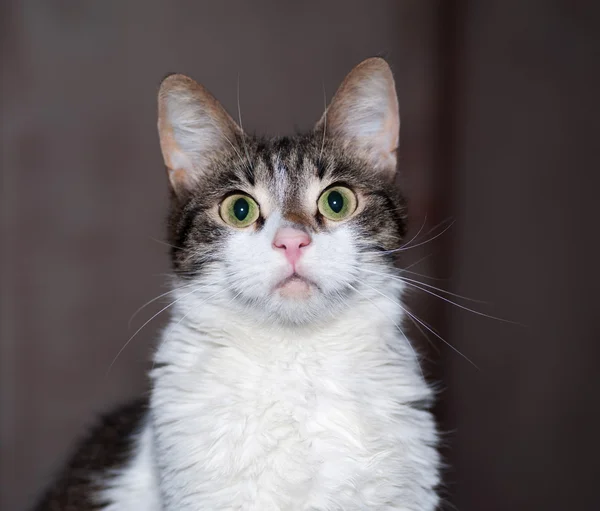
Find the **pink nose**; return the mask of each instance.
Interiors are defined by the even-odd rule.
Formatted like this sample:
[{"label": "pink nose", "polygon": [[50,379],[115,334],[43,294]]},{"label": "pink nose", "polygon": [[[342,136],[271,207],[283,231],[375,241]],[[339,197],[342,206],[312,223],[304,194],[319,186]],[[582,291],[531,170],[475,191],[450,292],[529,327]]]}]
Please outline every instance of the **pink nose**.
[{"label": "pink nose", "polygon": [[277,230],[273,243],[273,248],[283,250],[288,261],[294,266],[300,258],[302,249],[307,246],[310,245],[311,241],[309,234],[301,230],[289,227],[284,227]]}]

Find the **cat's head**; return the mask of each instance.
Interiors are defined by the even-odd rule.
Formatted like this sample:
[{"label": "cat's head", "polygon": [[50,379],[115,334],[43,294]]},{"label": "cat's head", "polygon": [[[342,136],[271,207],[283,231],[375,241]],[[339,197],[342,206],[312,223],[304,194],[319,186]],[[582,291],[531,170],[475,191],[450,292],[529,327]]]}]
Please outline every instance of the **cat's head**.
[{"label": "cat's head", "polygon": [[325,113],[311,133],[291,138],[260,139],[246,135],[208,91],[188,77],[173,74],[163,81],[159,94],[159,135],[172,193],[170,228],[173,267],[177,275],[195,285],[209,287],[220,299],[277,322],[296,324],[319,320],[336,313],[358,296],[380,287],[394,260],[387,251],[398,248],[405,231],[405,204],[394,183],[399,132],[399,112],[393,77],[388,64],[378,57],[361,62],[346,78]]}]

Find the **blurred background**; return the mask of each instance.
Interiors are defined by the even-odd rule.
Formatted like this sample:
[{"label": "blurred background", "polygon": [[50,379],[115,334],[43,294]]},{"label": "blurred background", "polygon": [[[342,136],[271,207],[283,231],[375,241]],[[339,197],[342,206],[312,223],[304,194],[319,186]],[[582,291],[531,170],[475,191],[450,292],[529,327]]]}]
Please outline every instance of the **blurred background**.
[{"label": "blurred background", "polygon": [[[476,303],[433,291],[477,312],[471,312],[425,293],[412,295],[412,310],[440,334],[413,332],[426,356],[425,371],[440,390],[437,414],[444,436],[446,510],[600,510],[598,487],[600,444],[599,390],[600,326],[598,223],[600,106],[600,3],[591,1],[515,0],[241,1],[197,2],[7,0],[0,2],[2,115],[0,385],[0,509],[27,509],[98,414],[145,391],[145,372],[157,333],[168,317],[164,313],[144,327],[108,369],[127,339],[167,302],[156,302],[127,323],[137,308],[165,290],[165,274],[170,272],[164,238],[168,187],[156,136],[156,92],[163,75],[173,71],[187,73],[207,86],[236,118],[238,81],[244,128],[258,133],[283,134],[309,129],[323,111],[323,87],[329,99],[347,72],[364,57],[385,55],[395,72],[402,114],[400,180],[410,203],[411,231],[416,238],[400,264],[419,274],[414,279],[485,303]],[[509,323],[482,316],[478,312],[508,319]]]}]

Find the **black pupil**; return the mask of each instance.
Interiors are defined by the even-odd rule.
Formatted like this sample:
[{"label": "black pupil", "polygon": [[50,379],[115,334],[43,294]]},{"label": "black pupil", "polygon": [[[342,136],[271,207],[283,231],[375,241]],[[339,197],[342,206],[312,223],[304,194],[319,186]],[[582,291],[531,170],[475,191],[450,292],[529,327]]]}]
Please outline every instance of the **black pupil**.
[{"label": "black pupil", "polygon": [[339,214],[343,207],[344,201],[342,194],[337,191],[333,191],[329,193],[327,200],[328,204],[332,211]]},{"label": "black pupil", "polygon": [[233,206],[233,212],[235,216],[239,221],[243,221],[248,216],[249,212],[250,206],[248,202],[245,198],[238,198],[235,202]]}]

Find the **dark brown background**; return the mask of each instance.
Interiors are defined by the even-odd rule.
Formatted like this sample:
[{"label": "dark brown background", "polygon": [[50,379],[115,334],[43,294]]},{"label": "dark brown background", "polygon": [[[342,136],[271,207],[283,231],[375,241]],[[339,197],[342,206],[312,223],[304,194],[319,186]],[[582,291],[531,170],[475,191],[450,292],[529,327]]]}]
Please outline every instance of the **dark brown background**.
[{"label": "dark brown background", "polygon": [[[524,324],[519,326],[488,319],[435,300],[415,297],[413,309],[480,368],[476,368],[431,334],[427,350],[431,379],[442,382],[438,412],[447,444],[446,498],[460,510],[600,510],[598,362],[600,358],[598,214],[600,53],[598,2],[574,1],[397,1],[203,2],[108,1],[97,2],[13,0],[1,2],[2,114],[2,225],[0,383],[1,509],[23,509],[32,501],[95,414],[144,391],[144,370],[163,317],[159,316],[133,340],[107,374],[111,362],[130,335],[161,306],[148,307],[127,326],[129,317],[140,305],[165,290],[161,274],[169,271],[165,246],[161,245],[167,193],[155,128],[155,94],[161,78],[169,71],[185,72],[206,84],[234,115],[238,74],[244,126],[251,131],[281,134],[310,127],[323,109],[323,84],[329,98],[346,72],[364,57],[385,54],[396,73],[402,113],[401,179],[410,199],[413,233],[425,222],[424,232],[452,218],[454,225],[439,238],[407,252],[404,264],[427,258],[411,269],[441,279],[424,281],[489,303],[463,305]],[[430,239],[440,228],[418,240]]]}]

